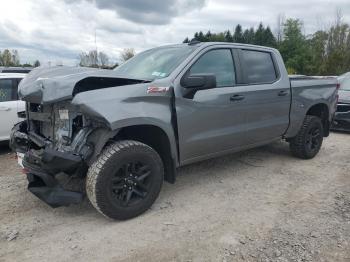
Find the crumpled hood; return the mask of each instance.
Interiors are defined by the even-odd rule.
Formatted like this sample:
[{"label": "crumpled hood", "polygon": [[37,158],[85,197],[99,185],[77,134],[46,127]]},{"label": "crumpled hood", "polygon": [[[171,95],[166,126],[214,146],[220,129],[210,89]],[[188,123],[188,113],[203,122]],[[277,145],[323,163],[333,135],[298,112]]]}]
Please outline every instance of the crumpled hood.
[{"label": "crumpled hood", "polygon": [[68,99],[71,99],[75,93],[108,87],[135,84],[145,82],[145,80],[140,80],[120,77],[112,70],[107,70],[79,67],[74,67],[58,66],[56,67],[40,67],[33,70],[20,82],[18,92],[21,99],[29,102],[38,103],[50,103]]},{"label": "crumpled hood", "polygon": [[338,91],[339,99],[339,103],[350,103],[350,91],[340,90]]}]

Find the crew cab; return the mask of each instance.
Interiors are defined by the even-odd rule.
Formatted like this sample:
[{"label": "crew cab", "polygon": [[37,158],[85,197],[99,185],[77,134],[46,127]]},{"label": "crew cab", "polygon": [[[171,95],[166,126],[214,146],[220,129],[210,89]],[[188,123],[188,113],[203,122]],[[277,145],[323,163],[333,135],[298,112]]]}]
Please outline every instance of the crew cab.
[{"label": "crew cab", "polygon": [[20,159],[29,182],[28,190],[53,207],[79,203],[85,194],[68,187],[70,180],[77,179],[85,183],[86,195],[95,208],[105,216],[121,220],[134,217],[146,211],[157,198],[164,180],[171,183],[175,182],[177,168],[184,165],[259,146],[283,139],[289,142],[292,154],[303,159],[313,158],[319,152],[324,137],[329,136],[329,128],[337,103],[337,80],[332,78],[320,79],[309,77],[289,78],[281,56],[276,49],[258,46],[228,43],[208,43],[192,42],[188,44],[164,46],[141,52],[113,71],[71,67],[62,67],[34,69],[20,84],[19,95],[26,103],[26,119],[12,129],[11,144],[13,149],[24,156]]}]

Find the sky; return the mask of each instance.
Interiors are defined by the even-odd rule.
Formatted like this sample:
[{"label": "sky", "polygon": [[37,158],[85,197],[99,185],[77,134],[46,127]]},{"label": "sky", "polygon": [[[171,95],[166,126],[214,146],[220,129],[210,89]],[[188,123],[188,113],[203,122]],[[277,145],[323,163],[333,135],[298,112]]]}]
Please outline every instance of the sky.
[{"label": "sky", "polygon": [[327,29],[335,19],[337,10],[341,10],[344,22],[350,23],[350,0],[246,0],[242,1],[226,0],[91,0],[0,0],[0,50],[7,49],[18,49],[22,63],[40,60],[42,64],[54,64],[77,65],[80,52],[97,49],[104,52],[109,56],[111,61],[119,61],[121,51],[125,48],[133,48],[138,52],[150,48],[166,44],[181,43],[187,36],[191,38],[196,31],[206,31],[218,32],[234,28],[238,23],[245,27],[257,27],[260,22],[270,26],[273,31],[276,27],[278,14],[288,18],[300,18],[304,23],[304,34],[309,34],[318,29]]}]

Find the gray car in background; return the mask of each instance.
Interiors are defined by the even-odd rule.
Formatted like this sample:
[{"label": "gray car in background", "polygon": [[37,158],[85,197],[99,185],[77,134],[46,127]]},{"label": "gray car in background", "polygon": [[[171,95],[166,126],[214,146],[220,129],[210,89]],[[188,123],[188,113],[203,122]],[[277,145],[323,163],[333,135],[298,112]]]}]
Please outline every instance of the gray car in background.
[{"label": "gray car in background", "polygon": [[350,72],[348,72],[338,77],[338,79],[340,86],[338,94],[339,94],[339,98],[335,115],[332,127],[332,130],[345,131],[349,132],[350,130]]},{"label": "gray car in background", "polygon": [[175,182],[177,168],[184,165],[263,145],[283,139],[289,142],[292,154],[303,159],[313,158],[319,151],[324,137],[328,136],[330,124],[336,108],[337,82],[334,78],[317,79],[310,77],[289,77],[280,54],[276,49],[249,45],[226,43],[192,43],[159,47],[140,53],[113,71],[81,68],[58,67],[34,69],[20,84],[19,95],[26,103],[26,120],[12,128],[11,145],[18,154],[19,163],[23,166],[29,182],[28,189],[39,198],[54,207],[80,202],[85,194],[69,187],[70,180],[79,180],[85,183],[87,196],[95,208],[105,216],[116,219],[126,219],[137,216],[147,210],[157,198],[164,180],[171,183]]}]

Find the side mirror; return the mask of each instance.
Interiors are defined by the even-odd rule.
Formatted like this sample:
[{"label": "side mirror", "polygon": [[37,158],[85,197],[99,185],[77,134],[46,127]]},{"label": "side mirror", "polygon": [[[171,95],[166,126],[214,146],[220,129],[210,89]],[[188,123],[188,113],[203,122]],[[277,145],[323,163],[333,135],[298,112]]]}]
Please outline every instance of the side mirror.
[{"label": "side mirror", "polygon": [[185,88],[191,89],[202,90],[216,88],[216,76],[213,74],[192,74],[190,75],[186,74],[181,80],[181,85]]}]

